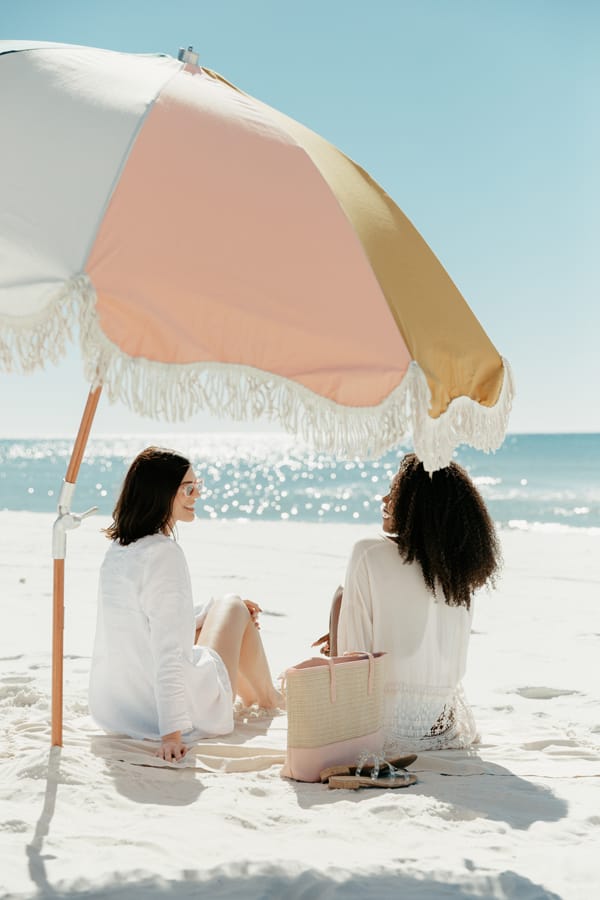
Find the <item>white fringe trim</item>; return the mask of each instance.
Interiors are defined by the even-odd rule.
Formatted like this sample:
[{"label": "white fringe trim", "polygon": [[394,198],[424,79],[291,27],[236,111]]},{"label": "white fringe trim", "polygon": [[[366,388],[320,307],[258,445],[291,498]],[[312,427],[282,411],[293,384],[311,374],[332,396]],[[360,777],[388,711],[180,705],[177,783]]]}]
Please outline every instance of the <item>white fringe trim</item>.
[{"label": "white fringe trim", "polygon": [[70,280],[42,314],[23,320],[0,318],[0,366],[7,370],[29,371],[63,355],[75,321],[79,317],[80,340],[86,378],[95,386],[101,384],[110,402],[121,401],[138,414],[173,422],[183,421],[201,410],[239,420],[266,419],[277,422],[287,431],[297,435],[318,451],[342,457],[378,458],[411,433],[415,451],[429,472],[449,464],[456,447],[463,442],[487,452],[500,446],[505,434],[514,391],[510,368],[504,359],[505,374],[501,394],[494,407],[484,407],[466,397],[456,398],[438,419],[429,418],[431,394],[424,374],[416,362],[412,362],[403,381],[378,407],[354,408],[339,405],[290,380],[247,366],[221,363],[167,364],[127,356],[101,330],[95,308],[95,290],[85,274]]},{"label": "white fringe trim", "polygon": [[431,418],[428,413],[431,405],[431,393],[425,376],[420,368],[411,393],[411,420],[414,451],[429,473],[447,465],[452,459],[454,451],[460,444],[467,444],[486,453],[495,450],[502,444],[508,425],[508,421],[515,393],[514,378],[508,361],[502,357],[504,376],[499,398],[494,406],[486,407],[466,396],[459,397],[452,400],[445,412],[437,418]]},{"label": "white fringe trim", "polygon": [[27,316],[12,316],[0,315],[0,370],[7,372],[28,373],[45,366],[49,360],[55,364],[65,355],[68,343],[73,340],[73,326],[76,322],[81,310],[89,301],[89,281],[86,276],[80,276],[65,282],[52,299],[40,312]]}]

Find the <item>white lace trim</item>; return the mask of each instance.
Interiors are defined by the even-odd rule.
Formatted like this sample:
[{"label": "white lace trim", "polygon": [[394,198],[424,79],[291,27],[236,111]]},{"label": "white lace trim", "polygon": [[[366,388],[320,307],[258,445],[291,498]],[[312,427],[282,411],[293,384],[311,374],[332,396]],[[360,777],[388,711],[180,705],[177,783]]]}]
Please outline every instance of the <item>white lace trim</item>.
[{"label": "white lace trim", "polygon": [[67,282],[43,311],[28,318],[0,316],[0,367],[7,371],[31,371],[63,356],[75,322],[78,316],[85,375],[93,386],[102,384],[110,402],[119,399],[139,414],[173,422],[182,421],[201,410],[239,420],[266,419],[279,422],[284,429],[301,437],[317,450],[340,456],[378,457],[398,444],[407,434],[412,434],[415,451],[429,472],[448,464],[456,447],[462,442],[487,452],[499,447],[504,437],[514,393],[512,374],[505,359],[503,386],[496,405],[486,408],[466,397],[457,397],[437,420],[428,415],[432,397],[424,373],[414,360],[401,384],[378,406],[366,408],[343,407],[290,380],[249,366],[218,363],[166,364],[128,356],[105,336],[97,318],[95,289],[85,274]]},{"label": "white lace trim", "polygon": [[477,731],[473,715],[461,685],[455,688],[442,688],[420,685],[395,685],[386,687],[384,728],[385,734],[385,753],[396,755],[400,752],[464,748],[469,746],[477,740]]}]

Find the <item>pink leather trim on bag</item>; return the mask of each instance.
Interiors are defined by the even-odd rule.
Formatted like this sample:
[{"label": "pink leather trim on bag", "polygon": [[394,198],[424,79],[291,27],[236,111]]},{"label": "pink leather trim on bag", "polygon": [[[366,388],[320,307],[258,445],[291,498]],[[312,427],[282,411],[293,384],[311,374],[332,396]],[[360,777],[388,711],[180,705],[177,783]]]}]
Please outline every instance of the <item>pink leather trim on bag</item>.
[{"label": "pink leather trim on bag", "polygon": [[[343,655],[342,662],[344,657],[353,657],[359,659],[367,657],[369,661],[368,684],[368,695],[372,695],[374,672],[374,655],[367,651],[346,651]],[[336,658],[329,657],[324,661],[328,663],[330,671],[330,698],[332,703],[335,703],[337,694],[336,691],[336,683],[335,668]],[[382,655],[378,652],[377,656]]]},{"label": "pink leather trim on bag", "polygon": [[305,782],[318,782],[320,778],[320,773],[323,769],[333,765],[355,765],[359,757],[363,751],[381,754],[383,749],[383,729],[380,729],[369,735],[333,743],[329,745],[306,749],[288,748],[286,762],[282,769],[281,774],[286,777]]}]

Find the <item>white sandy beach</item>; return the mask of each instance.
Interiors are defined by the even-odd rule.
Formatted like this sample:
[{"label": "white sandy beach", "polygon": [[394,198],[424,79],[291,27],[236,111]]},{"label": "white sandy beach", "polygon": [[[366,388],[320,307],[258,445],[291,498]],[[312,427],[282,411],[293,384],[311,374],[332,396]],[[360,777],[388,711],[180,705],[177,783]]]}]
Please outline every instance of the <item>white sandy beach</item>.
[{"label": "white sandy beach", "polygon": [[[242,724],[230,739],[195,748],[179,771],[159,763],[138,743],[107,739],[94,725],[87,712],[87,682],[95,619],[96,575],[107,541],[98,531],[107,519],[88,520],[69,536],[66,591],[64,747],[50,753],[51,515],[2,512],[0,679],[0,897],[213,898],[382,898],[594,898],[600,889],[600,687],[599,666],[600,535],[581,532],[502,532],[505,567],[497,592],[477,598],[466,690],[481,732],[481,744],[471,754],[458,751],[421,755],[412,768],[420,782],[405,790],[329,791],[326,786],[301,784],[281,779],[279,761],[285,746],[285,716]],[[330,594],[342,578],[352,542],[373,530],[360,525],[200,522],[179,530],[198,597],[234,591],[261,602],[262,632],[274,674],[312,654],[309,642],[325,630]],[[229,771],[206,771],[211,764]]]}]

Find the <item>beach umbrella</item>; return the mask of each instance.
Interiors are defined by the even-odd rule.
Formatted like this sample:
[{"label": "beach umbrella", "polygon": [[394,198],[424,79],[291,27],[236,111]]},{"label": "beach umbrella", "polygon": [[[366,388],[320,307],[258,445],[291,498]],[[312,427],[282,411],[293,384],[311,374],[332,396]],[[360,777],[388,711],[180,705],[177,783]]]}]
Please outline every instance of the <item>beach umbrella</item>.
[{"label": "beach umbrella", "polygon": [[[509,369],[430,248],[395,203],[364,170],[316,133],[200,66],[191,48],[177,59],[164,55],[138,55],[70,45],[9,41],[0,45],[0,366],[7,371],[30,371],[60,357],[77,329],[90,394],[61,495],[54,537],[55,581],[55,630],[53,692],[62,698],[62,600],[66,530],[80,523],[71,509],[73,491],[100,391],[139,413],[176,422],[200,410],[241,419],[270,418],[319,449],[343,456],[377,456],[411,433],[415,451],[430,471],[447,464],[460,442],[490,451],[503,441],[513,392]],[[54,710],[53,743],[62,743],[62,711]]]}]

